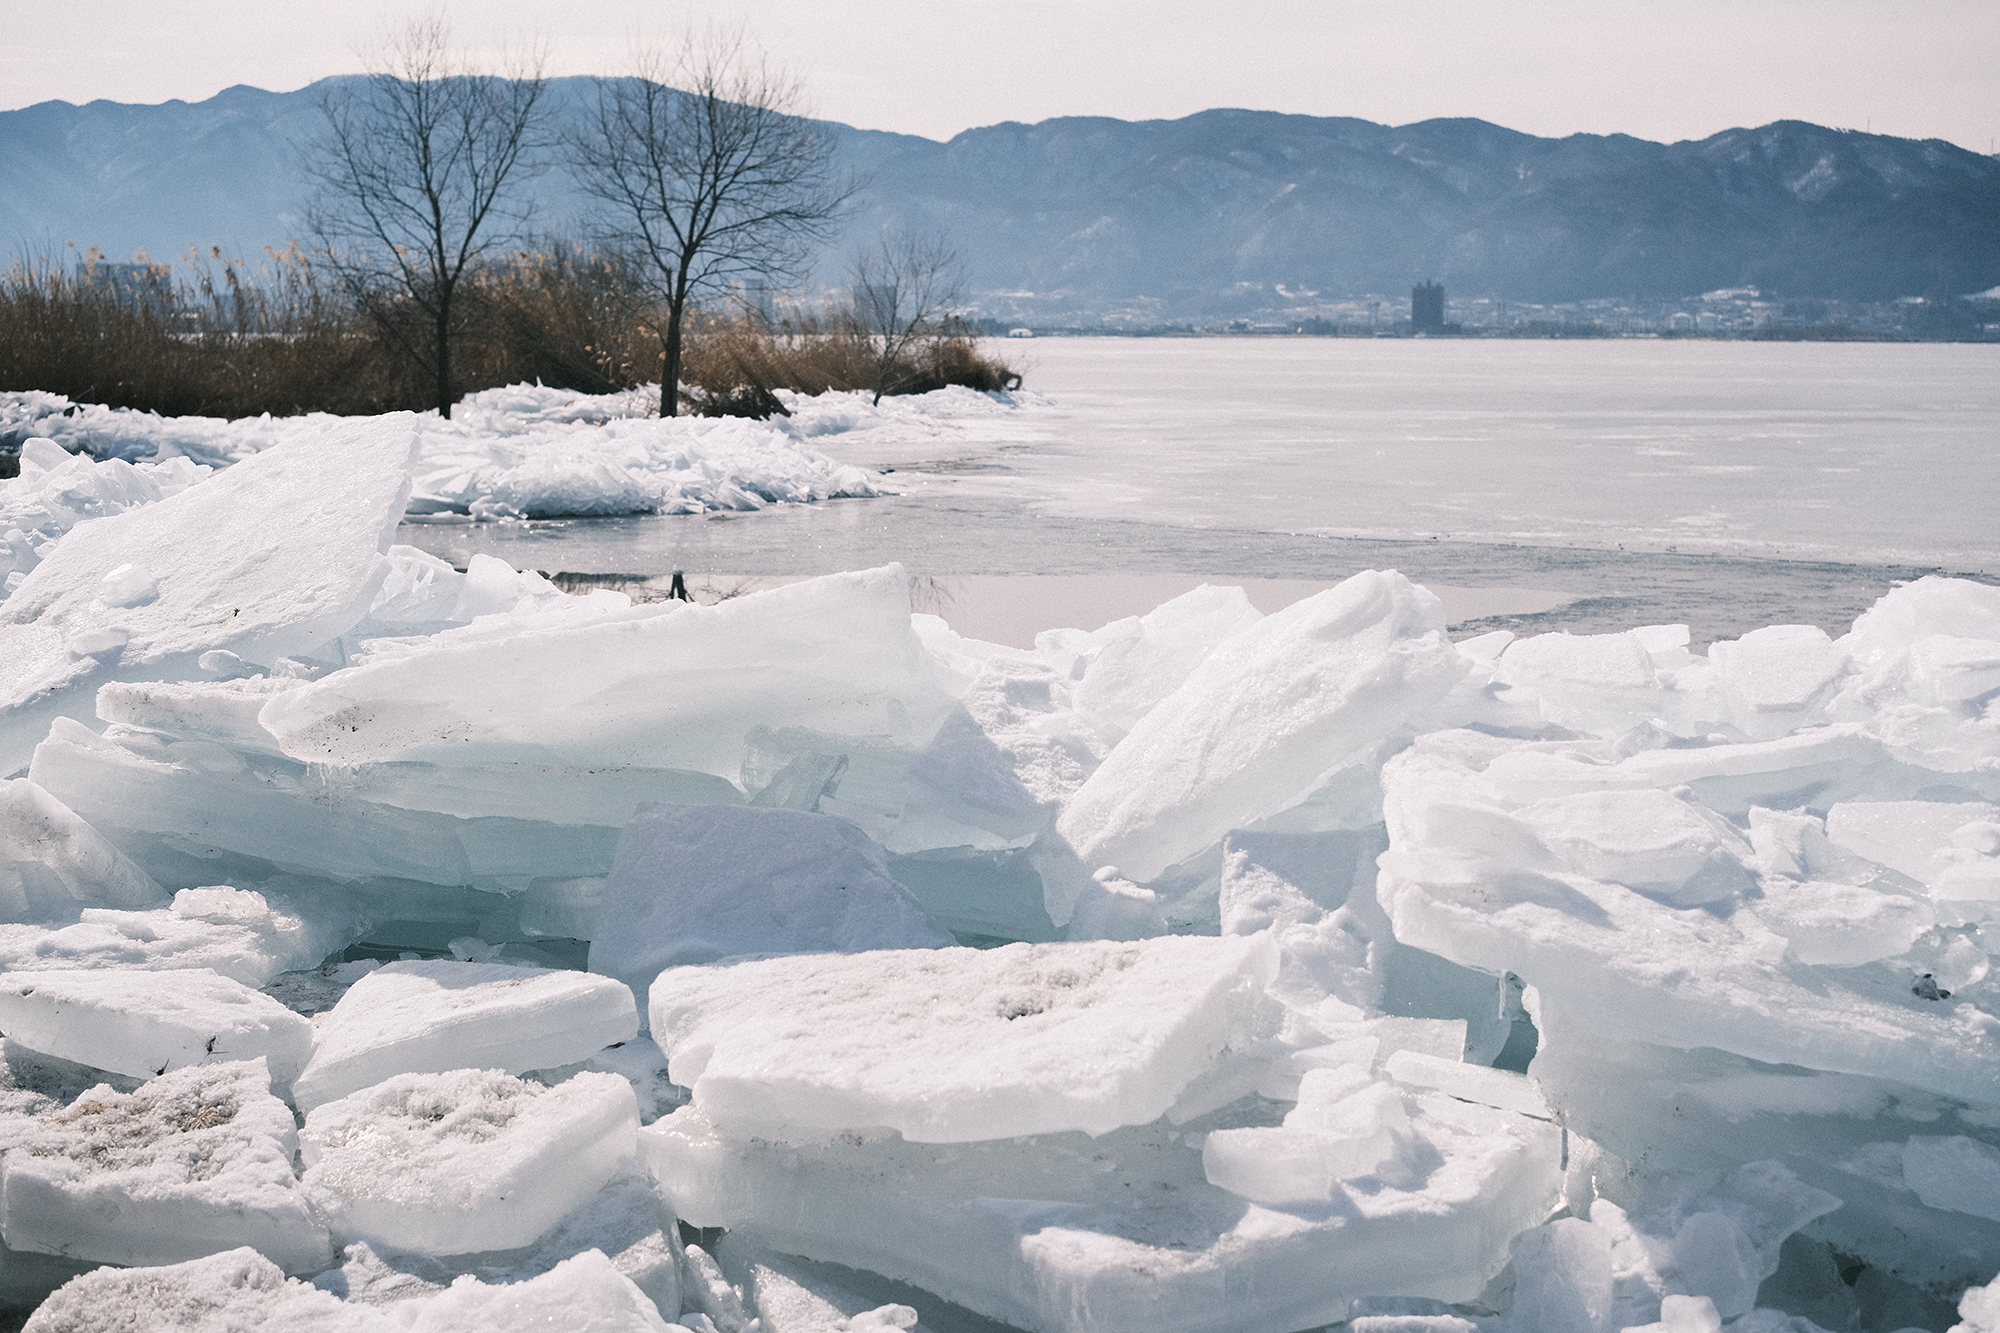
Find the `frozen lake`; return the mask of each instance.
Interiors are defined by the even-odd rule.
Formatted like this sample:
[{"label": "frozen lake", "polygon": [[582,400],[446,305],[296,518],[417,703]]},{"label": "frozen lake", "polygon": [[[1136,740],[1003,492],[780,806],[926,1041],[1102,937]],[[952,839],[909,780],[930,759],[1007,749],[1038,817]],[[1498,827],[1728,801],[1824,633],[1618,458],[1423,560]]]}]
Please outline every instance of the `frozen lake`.
[{"label": "frozen lake", "polygon": [[[995,578],[1096,576],[1095,608],[1110,616],[1145,607],[1115,595],[1118,577],[1163,577],[1330,582],[1362,568],[1394,566],[1425,582],[1566,595],[1567,606],[1536,610],[1557,597],[1499,599],[1478,623],[1606,629],[1644,621],[1688,621],[1702,640],[1786,620],[1838,629],[1894,582],[1931,569],[1987,577],[2000,573],[2000,532],[1991,508],[2000,491],[2000,348],[1978,345],[1083,338],[1001,344],[1041,401],[1005,419],[941,422],[924,431],[856,432],[815,441],[842,461],[892,469],[903,495],[739,514],[404,529],[404,538],[461,563],[476,550],[549,571],[730,577],[807,575],[895,560],[950,587],[991,589]],[[1077,585],[1021,584],[1023,597],[1074,593]]]}]

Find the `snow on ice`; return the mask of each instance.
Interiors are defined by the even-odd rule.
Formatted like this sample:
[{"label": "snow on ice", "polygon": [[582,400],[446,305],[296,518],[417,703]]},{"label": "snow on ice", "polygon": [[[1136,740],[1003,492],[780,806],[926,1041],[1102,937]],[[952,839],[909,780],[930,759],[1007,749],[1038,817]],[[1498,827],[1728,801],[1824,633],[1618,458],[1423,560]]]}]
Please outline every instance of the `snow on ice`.
[{"label": "snow on ice", "polygon": [[846,573],[704,608],[575,595],[486,557],[461,572],[392,541],[403,513],[608,512],[855,495],[802,441],[1006,405],[976,394],[917,405],[799,398],[787,424],[654,422],[623,403],[508,389],[441,421],[170,423],[13,397],[3,406],[97,459],[31,443],[0,499],[11,569],[0,639],[0,1297],[38,1328],[721,1328],[728,1333],[1009,1326],[1041,1333],[1283,1333],[1339,1325],[1358,1333],[1888,1333],[2000,1328],[2000,589],[1933,577],[1891,591],[1843,636],[1779,625],[1693,653],[1684,627],[1450,641],[1437,599],[1394,572],[1371,572],[1266,617],[1234,589],[1205,587],[1136,618],[1002,648],[913,613],[901,569]]}]

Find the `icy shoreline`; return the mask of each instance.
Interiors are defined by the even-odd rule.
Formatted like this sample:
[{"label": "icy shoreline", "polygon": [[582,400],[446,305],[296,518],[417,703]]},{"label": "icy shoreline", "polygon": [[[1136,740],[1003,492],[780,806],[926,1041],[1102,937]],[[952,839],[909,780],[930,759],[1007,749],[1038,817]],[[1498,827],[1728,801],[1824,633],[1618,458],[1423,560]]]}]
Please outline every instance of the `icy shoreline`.
[{"label": "icy shoreline", "polygon": [[[204,478],[141,471],[157,494],[43,542],[0,610],[0,881],[0,1298],[44,1329],[159,1323],[461,1330],[540,1318],[624,1329],[946,1329],[967,1310],[1038,1333],[1281,1333],[1338,1324],[1360,1333],[1882,1333],[1995,1329],[2000,1255],[2000,588],[1934,577],[1896,589],[1840,636],[1780,625],[1690,653],[1683,626],[1450,641],[1440,600],[1395,572],[1368,572],[1267,615],[1236,588],[1200,587],[1140,616],[1003,647],[915,614],[899,567],[836,574],[703,607],[576,595],[484,556],[463,572],[392,540],[425,468],[434,424],[401,416],[299,434]],[[723,1228],[711,1254],[681,1228]]]},{"label": "icy shoreline", "polygon": [[[766,421],[657,416],[658,386],[606,395],[589,395],[525,384],[468,395],[448,422],[429,412],[419,416],[424,443],[416,468],[409,514],[437,521],[755,510],[769,504],[892,494],[877,475],[832,460],[810,446],[811,440],[853,432],[880,432],[1009,410],[1016,396],[951,388],[871,407],[866,393],[781,394],[793,415]],[[68,469],[45,448],[27,467],[30,475],[48,472],[32,501],[16,486],[0,516],[0,531],[18,527],[31,543],[55,536],[70,523],[147,502],[288,440],[315,437],[345,420],[323,414],[229,421],[202,417],[162,418],[155,414],[72,402],[63,396],[30,391],[0,393],[0,446],[50,439],[77,459]]]}]

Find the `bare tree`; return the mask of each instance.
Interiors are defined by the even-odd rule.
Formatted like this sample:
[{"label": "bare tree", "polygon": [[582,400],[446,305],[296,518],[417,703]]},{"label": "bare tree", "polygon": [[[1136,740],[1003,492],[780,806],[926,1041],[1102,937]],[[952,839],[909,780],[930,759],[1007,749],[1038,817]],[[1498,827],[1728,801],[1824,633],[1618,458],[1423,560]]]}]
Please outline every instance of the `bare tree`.
[{"label": "bare tree", "polygon": [[753,278],[792,280],[853,190],[833,179],[831,136],[823,125],[802,116],[802,83],[747,47],[741,32],[686,33],[672,48],[650,47],[637,53],[634,77],[599,81],[594,112],[570,144],[580,187],[601,202],[612,238],[643,265],[664,311],[661,415],[677,415],[685,317],[692,299]]},{"label": "bare tree", "polygon": [[453,396],[452,346],[461,321],[461,285],[493,246],[504,241],[526,221],[515,192],[536,167],[546,82],[540,52],[525,53],[500,72],[475,67],[453,51],[443,11],[433,10],[408,22],[389,38],[365,83],[336,85],[321,101],[327,127],[312,159],[318,187],[310,219],[331,262],[358,303],[390,337],[433,371],[437,410],[449,418]]},{"label": "bare tree", "polygon": [[953,332],[955,308],[964,301],[963,267],[956,252],[938,237],[901,229],[887,233],[876,245],[857,254],[852,270],[855,331],[869,344],[874,367],[874,403],[903,385],[915,373],[908,359],[913,347]]}]

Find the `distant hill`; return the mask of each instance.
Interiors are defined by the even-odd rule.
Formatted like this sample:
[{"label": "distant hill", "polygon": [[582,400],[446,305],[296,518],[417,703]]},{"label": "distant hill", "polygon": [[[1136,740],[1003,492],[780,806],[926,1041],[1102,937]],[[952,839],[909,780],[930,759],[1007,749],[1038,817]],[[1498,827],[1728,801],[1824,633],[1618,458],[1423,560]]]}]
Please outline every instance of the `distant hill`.
[{"label": "distant hill", "polygon": [[[1785,121],[1669,145],[1618,135],[1541,139],[1474,119],[1440,119],[1395,128],[1353,119],[1216,109],[1170,122],[1072,118],[973,129],[944,142],[833,125],[842,160],[871,182],[849,224],[848,243],[889,221],[936,227],[961,246],[980,291],[1061,294],[1077,306],[1151,300],[1165,313],[1225,309],[1246,290],[1397,295],[1418,279],[1438,278],[1455,294],[1547,303],[1603,296],[1671,297],[1723,287],[1756,286],[1790,296],[1870,300],[1925,293],[1978,291],[2000,284],[2000,162],[1941,141],[1912,141]],[[300,236],[306,187],[298,148],[318,125],[318,86],[284,95],[238,86],[198,104],[48,103],[0,114],[0,250],[41,254],[72,240],[122,260],[142,246],[158,259],[199,243],[245,252]],[[541,220],[552,229],[577,225],[575,191],[558,171],[537,182]],[[588,93],[587,80],[560,79],[554,91],[560,106]]]}]

